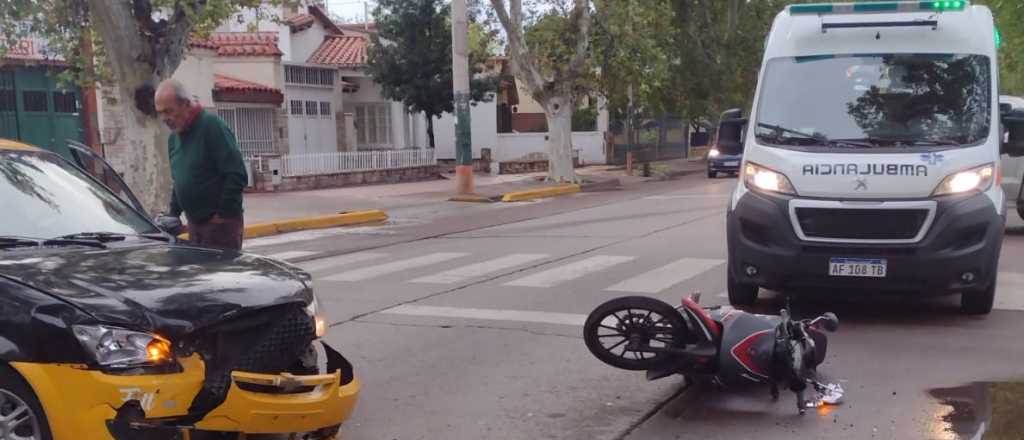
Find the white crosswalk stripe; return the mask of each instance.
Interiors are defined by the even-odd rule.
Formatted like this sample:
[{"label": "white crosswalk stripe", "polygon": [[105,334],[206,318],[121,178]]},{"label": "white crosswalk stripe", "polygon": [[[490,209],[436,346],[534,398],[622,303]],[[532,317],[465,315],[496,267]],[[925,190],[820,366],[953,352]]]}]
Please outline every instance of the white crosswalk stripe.
[{"label": "white crosswalk stripe", "polygon": [[306,271],[313,272],[340,267],[381,258],[387,255],[383,253],[361,252],[360,253],[346,254],[338,256],[303,262],[297,265]]},{"label": "white crosswalk stripe", "polygon": [[674,262],[623,281],[606,289],[612,291],[650,293],[657,293],[670,287],[694,277],[724,263],[725,260],[718,259],[684,258]]},{"label": "white crosswalk stripe", "polygon": [[397,306],[379,313],[414,316],[505,321],[582,326],[585,322],[587,315],[536,311],[485,309],[426,306],[408,305]]},{"label": "white crosswalk stripe", "polygon": [[421,267],[439,263],[469,255],[468,253],[456,252],[439,252],[413,258],[401,260],[353,270],[329,276],[323,279],[331,281],[360,281],[409,269]]},{"label": "white crosswalk stripe", "polygon": [[629,256],[598,255],[586,259],[559,266],[506,283],[507,286],[536,287],[552,287],[563,282],[570,281],[584,276],[591,273],[600,271],[610,267],[630,261],[636,258]]},{"label": "white crosswalk stripe", "polygon": [[994,308],[1002,310],[1024,310],[1024,273],[1004,272],[999,272],[997,280],[997,287]]},{"label": "white crosswalk stripe", "polygon": [[268,255],[268,257],[281,260],[287,260],[305,257],[319,254],[319,252],[307,251],[295,250],[297,251],[289,251],[272,254]]},{"label": "white crosswalk stripe", "polygon": [[410,282],[419,283],[444,284],[451,284],[467,281],[482,276],[498,272],[549,257],[548,254],[528,254],[513,254],[487,261],[466,266],[411,280]]}]

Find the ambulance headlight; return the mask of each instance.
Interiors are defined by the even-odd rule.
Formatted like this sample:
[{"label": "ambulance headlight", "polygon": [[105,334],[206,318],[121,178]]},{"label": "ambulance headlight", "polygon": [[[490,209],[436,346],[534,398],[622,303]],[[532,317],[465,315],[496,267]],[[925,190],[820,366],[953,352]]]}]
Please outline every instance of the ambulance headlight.
[{"label": "ambulance headlight", "polygon": [[946,177],[934,191],[933,195],[937,196],[944,195],[961,194],[973,191],[985,191],[989,189],[996,176],[996,170],[994,164],[988,164],[952,174]]},{"label": "ambulance headlight", "polygon": [[745,185],[749,188],[759,190],[791,195],[796,195],[795,189],[789,179],[783,174],[751,162],[747,162],[743,172]]}]

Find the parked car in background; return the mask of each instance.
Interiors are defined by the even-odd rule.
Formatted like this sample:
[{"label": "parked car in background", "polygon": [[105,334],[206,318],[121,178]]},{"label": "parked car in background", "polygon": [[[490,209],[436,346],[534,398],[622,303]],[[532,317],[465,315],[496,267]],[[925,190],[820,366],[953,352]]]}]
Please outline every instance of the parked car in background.
[{"label": "parked car in background", "polygon": [[[1007,203],[1007,208],[1015,210],[1021,218],[1024,218],[1024,198],[1021,189],[1024,178],[1024,157],[1012,157],[1002,153],[1000,162],[1002,169],[1002,185],[1005,195]],[[1004,95],[1000,97],[1001,112],[1014,111],[1024,111],[1024,98],[1020,97]]]},{"label": "parked car in background", "polygon": [[[742,161],[742,152],[738,154],[724,154],[718,147],[718,133],[717,130],[715,140],[708,152],[707,163],[707,174],[708,178],[716,178],[719,173],[728,173],[732,175],[738,175]],[[730,110],[722,114],[726,114],[734,110]]]}]

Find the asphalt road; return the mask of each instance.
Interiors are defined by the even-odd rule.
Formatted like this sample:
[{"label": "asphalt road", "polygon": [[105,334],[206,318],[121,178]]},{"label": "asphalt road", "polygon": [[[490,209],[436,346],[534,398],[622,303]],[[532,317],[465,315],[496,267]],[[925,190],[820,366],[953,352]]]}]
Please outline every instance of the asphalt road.
[{"label": "asphalt road", "polygon": [[[827,293],[793,303],[798,316],[833,310],[842,320],[841,330],[830,339],[829,358],[820,371],[847,388],[845,404],[798,417],[790,394],[772,404],[766,389],[720,391],[699,387],[684,389],[678,376],[648,383],[642,373],[616,370],[590,356],[580,333],[585,316],[599,303],[618,296],[636,294],[653,296],[675,304],[682,294],[700,290],[703,304],[725,304],[725,208],[734,180],[692,176],[676,181],[640,184],[621,191],[590,193],[526,204],[461,205],[455,208],[419,208],[390,213],[394,222],[382,226],[305,232],[249,241],[247,250],[292,261],[315,274],[316,289],[332,323],[327,339],[352,361],[364,387],[354,417],[342,427],[345,439],[716,439],[863,438],[924,439],[971,438],[993,415],[1005,419],[1006,408],[993,410],[981,402],[952,404],[931,390],[1024,378],[1024,345],[1019,342],[1024,329],[1024,224],[1013,215],[1003,253],[996,311],[981,319],[959,315],[957,298],[895,300],[874,296],[838,297]],[[781,305],[776,294],[763,292],[759,310],[771,313]]]}]

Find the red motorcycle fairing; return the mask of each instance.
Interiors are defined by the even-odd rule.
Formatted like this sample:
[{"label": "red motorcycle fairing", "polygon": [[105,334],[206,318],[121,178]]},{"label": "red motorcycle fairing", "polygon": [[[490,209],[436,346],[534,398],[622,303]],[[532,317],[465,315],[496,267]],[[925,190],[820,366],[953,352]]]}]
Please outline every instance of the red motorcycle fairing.
[{"label": "red motorcycle fairing", "polygon": [[752,314],[733,310],[722,312],[723,327],[719,358],[719,379],[725,385],[738,385],[754,383],[769,383],[773,373],[776,328],[782,320],[777,316]]}]

